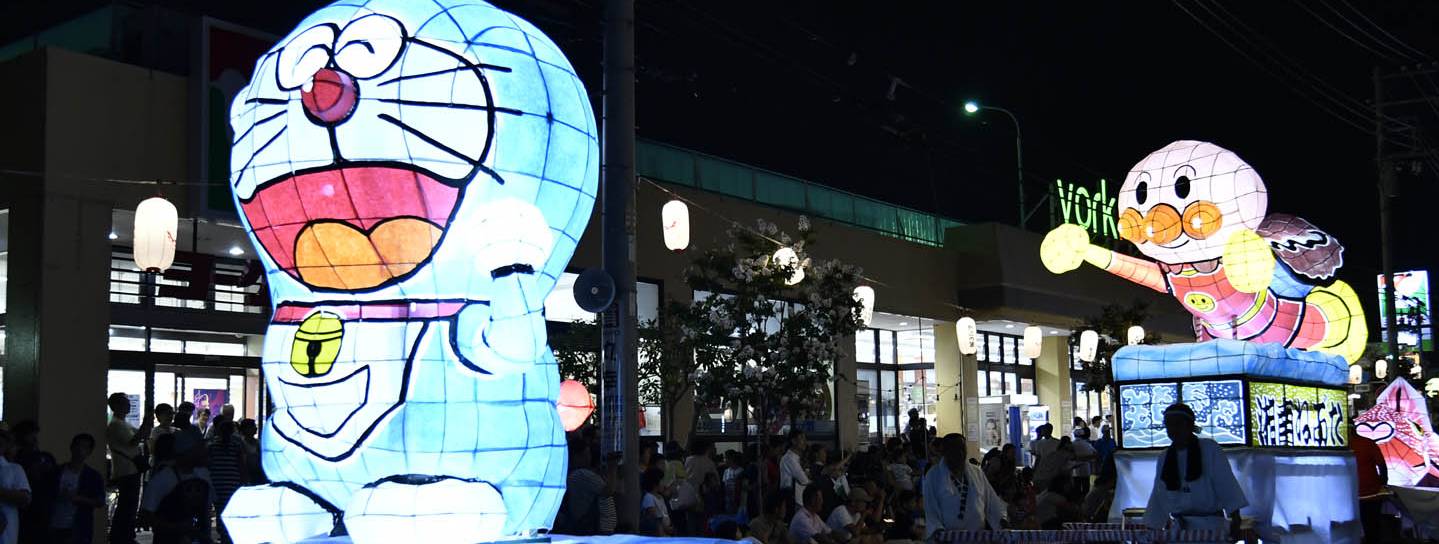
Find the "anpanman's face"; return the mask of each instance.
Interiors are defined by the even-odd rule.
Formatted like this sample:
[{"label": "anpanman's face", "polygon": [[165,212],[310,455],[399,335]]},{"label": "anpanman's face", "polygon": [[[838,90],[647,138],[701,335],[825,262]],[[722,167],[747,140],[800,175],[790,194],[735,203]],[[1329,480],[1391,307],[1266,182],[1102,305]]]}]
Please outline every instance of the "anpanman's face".
[{"label": "anpanman's face", "polygon": [[1232,152],[1209,143],[1193,141],[1177,141],[1154,152],[1138,163],[1128,174],[1117,198],[1118,225],[1121,237],[1133,243],[1146,255],[1156,260],[1172,264],[1204,261],[1219,258],[1230,235],[1241,229],[1256,229],[1264,218],[1267,206],[1267,194],[1262,180],[1252,168]]}]

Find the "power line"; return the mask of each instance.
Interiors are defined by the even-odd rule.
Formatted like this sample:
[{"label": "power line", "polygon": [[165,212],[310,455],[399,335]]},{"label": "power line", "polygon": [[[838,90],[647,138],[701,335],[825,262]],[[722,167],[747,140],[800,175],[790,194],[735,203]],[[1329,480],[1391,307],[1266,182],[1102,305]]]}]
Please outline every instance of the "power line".
[{"label": "power line", "polygon": [[[1408,59],[1398,59],[1388,53],[1383,52],[1356,38],[1337,26],[1328,19],[1309,7],[1305,0],[1293,0],[1293,3],[1338,34],[1364,49],[1388,61],[1397,63]],[[1352,22],[1349,26],[1354,26]],[[1343,19],[1342,14],[1339,18]],[[1329,7],[1327,3],[1325,7]],[[1330,8],[1332,12],[1334,8]]]},{"label": "power line", "polygon": [[1393,42],[1414,53],[1414,56],[1424,60],[1432,60],[1432,56],[1420,50],[1409,45],[1402,40],[1396,37],[1381,26],[1376,23],[1361,11],[1355,8],[1346,0],[1337,0],[1356,14],[1373,28],[1383,35],[1388,37]]}]

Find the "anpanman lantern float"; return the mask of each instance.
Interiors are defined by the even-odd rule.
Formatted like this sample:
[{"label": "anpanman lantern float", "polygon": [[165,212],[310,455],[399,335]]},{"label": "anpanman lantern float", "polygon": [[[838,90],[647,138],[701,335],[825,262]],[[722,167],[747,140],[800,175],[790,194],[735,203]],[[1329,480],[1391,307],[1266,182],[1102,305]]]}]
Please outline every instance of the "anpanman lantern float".
[{"label": "anpanman lantern float", "polygon": [[1061,225],[1046,236],[1041,247],[1042,263],[1054,273],[1066,273],[1086,262],[1133,282],[1173,296],[1194,316],[1194,328],[1199,339],[1231,339],[1279,343],[1285,346],[1336,354],[1354,362],[1362,353],[1367,336],[1358,298],[1348,285],[1334,277],[1341,265],[1343,248],[1335,238],[1300,218],[1282,214],[1267,214],[1267,192],[1259,175],[1233,152],[1207,142],[1177,141],[1147,156],[1130,171],[1117,199],[1119,236],[1134,244],[1148,259],[1133,258],[1089,243],[1087,232],[1075,225]]},{"label": "anpanman lantern float", "polygon": [[266,270],[274,311],[265,336],[261,369],[275,407],[263,428],[261,462],[271,484],[240,488],[222,515],[236,542],[295,542],[344,530],[355,543],[469,543],[528,536],[551,527],[567,483],[565,426],[586,411],[582,404],[564,403],[556,361],[547,344],[543,302],[563,273],[590,217],[598,185],[599,154],[595,120],[586,90],[558,46],[534,26],[481,0],[434,2],[371,0],[322,6],[258,60],[252,79],[231,104],[231,182],[237,207]]}]

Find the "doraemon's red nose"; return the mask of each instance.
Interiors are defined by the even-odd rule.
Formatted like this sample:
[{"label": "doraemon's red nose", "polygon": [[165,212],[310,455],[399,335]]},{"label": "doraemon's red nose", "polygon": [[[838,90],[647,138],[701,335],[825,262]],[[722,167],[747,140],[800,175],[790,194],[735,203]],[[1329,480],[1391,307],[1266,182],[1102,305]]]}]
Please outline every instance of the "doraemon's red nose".
[{"label": "doraemon's red nose", "polygon": [[302,90],[301,97],[302,103],[309,117],[318,124],[329,125],[339,124],[350,117],[358,102],[358,88],[353,77],[340,70],[326,68],[316,71],[307,90]]}]

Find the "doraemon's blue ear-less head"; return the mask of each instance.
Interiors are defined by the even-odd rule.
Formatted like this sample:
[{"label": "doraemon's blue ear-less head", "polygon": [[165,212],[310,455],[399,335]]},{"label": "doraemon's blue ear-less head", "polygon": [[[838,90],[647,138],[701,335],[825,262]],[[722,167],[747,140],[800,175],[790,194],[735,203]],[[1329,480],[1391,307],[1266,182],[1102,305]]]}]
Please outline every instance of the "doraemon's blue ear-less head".
[{"label": "doraemon's blue ear-less head", "polygon": [[484,298],[491,281],[488,266],[523,263],[541,272],[541,287],[548,291],[569,260],[591,213],[598,180],[598,150],[594,118],[585,89],[558,47],[530,24],[486,3],[474,0],[440,3],[399,0],[374,0],[363,4],[336,3],[316,11],[260,60],[252,79],[232,105],[231,181],[237,204],[268,269],[273,300]]}]

